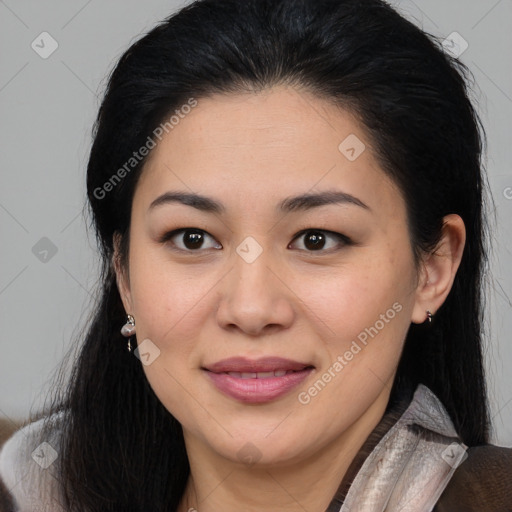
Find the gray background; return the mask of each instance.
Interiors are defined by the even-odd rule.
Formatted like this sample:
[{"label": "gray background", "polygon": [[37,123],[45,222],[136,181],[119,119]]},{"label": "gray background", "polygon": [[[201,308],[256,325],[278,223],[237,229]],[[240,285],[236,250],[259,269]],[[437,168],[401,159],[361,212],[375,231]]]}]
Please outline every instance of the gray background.
[{"label": "gray background", "polygon": [[[0,38],[1,58],[0,91],[0,167],[0,212],[2,256],[0,270],[0,318],[2,334],[0,344],[0,416],[22,420],[42,405],[55,370],[87,320],[97,275],[94,236],[87,232],[83,209],[85,201],[85,171],[92,127],[107,74],[123,51],[141,34],[186,2],[167,1],[87,0],[76,1],[0,0]],[[409,18],[429,32],[444,38],[456,30],[470,45],[460,58],[470,67],[477,81],[473,92],[489,138],[487,165],[496,213],[491,285],[488,296],[489,323],[485,348],[493,420],[495,427],[493,443],[512,446],[512,349],[509,337],[512,327],[511,303],[512,279],[510,246],[512,203],[512,146],[509,135],[512,112],[512,0],[405,0],[391,2]],[[58,43],[57,51],[44,60],[30,45],[43,32],[48,32]],[[44,49],[51,48],[47,38]]]}]

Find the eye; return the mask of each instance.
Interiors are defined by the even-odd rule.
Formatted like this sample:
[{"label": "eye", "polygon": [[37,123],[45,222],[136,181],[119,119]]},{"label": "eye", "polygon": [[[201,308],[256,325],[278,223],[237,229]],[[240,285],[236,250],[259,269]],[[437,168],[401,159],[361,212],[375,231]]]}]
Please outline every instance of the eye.
[{"label": "eye", "polygon": [[[213,237],[203,230],[196,228],[182,228],[170,232],[163,235],[159,241],[162,243],[171,243],[174,249],[186,252],[197,252],[201,249],[222,249],[222,245],[215,241]],[[314,229],[310,228],[299,232],[288,246],[288,248],[292,248],[293,243],[303,237],[304,241],[303,243],[304,249],[299,247],[299,250],[304,250],[310,252],[328,252],[339,249],[347,245],[351,245],[352,241],[346,236],[340,233],[324,230]],[[208,247],[205,243],[209,239],[214,242]]]},{"label": "eye", "polygon": [[311,252],[320,251],[330,252],[330,251],[339,249],[344,246],[349,245],[352,243],[349,238],[342,234],[325,230],[309,229],[302,231],[296,235],[288,247],[290,248],[294,241],[303,237],[305,242],[303,242],[305,249],[300,249]]},{"label": "eye", "polygon": [[204,246],[205,240],[209,239],[215,241],[209,234],[202,230],[195,228],[183,228],[165,234],[160,240],[161,243],[166,243],[170,242],[179,250],[190,252],[191,251],[196,251],[200,249],[222,249],[222,245],[218,244],[210,247]]}]

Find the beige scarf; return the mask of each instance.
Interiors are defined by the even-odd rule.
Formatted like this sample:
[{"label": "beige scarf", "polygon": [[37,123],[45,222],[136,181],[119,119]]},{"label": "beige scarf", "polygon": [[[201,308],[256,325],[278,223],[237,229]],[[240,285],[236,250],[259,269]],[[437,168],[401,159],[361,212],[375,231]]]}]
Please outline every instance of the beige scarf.
[{"label": "beige scarf", "polygon": [[455,471],[467,456],[466,451],[468,447],[462,442],[456,432],[449,416],[439,399],[426,386],[419,384],[410,403],[403,413],[396,411],[385,415],[368,439],[351,465],[327,512],[431,512]]}]

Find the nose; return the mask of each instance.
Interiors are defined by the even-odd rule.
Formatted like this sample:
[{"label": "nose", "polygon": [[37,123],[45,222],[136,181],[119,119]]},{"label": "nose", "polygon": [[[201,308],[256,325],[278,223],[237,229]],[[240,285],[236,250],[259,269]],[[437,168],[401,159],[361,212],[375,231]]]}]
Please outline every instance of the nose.
[{"label": "nose", "polygon": [[249,262],[245,260],[237,254],[235,258],[234,267],[222,281],[220,302],[217,312],[217,322],[224,329],[232,331],[239,331],[251,336],[259,336],[289,328],[294,320],[293,293],[286,284],[285,278],[279,276],[277,264],[264,251],[255,261]]}]

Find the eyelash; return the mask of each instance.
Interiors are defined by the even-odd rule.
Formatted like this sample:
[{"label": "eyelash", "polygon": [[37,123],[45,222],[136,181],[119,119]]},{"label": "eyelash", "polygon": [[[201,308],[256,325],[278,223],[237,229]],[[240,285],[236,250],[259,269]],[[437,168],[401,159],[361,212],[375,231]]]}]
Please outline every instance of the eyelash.
[{"label": "eyelash", "polygon": [[[337,251],[346,246],[354,245],[354,242],[350,238],[343,234],[324,229],[310,228],[305,228],[298,232],[293,238],[289,245],[291,244],[304,235],[308,233],[319,233],[326,234],[338,239],[338,247],[327,249],[312,250],[300,249],[301,251],[313,254],[318,253],[329,253]],[[187,228],[181,228],[165,233],[159,240],[160,243],[169,243],[176,235],[190,231],[197,232],[215,239],[207,232],[198,228],[189,227]],[[174,246],[172,250],[191,254],[192,253],[199,253],[205,249],[199,249],[195,250],[178,248]]]}]

